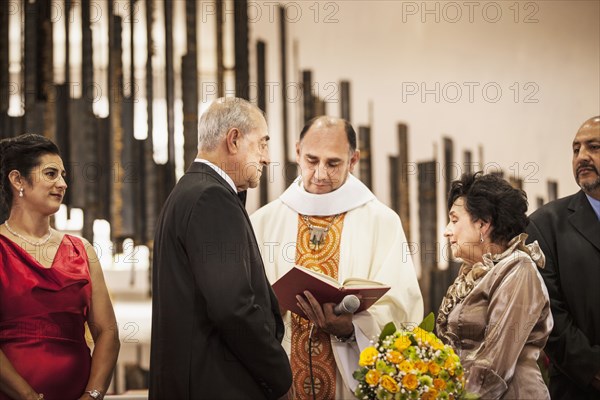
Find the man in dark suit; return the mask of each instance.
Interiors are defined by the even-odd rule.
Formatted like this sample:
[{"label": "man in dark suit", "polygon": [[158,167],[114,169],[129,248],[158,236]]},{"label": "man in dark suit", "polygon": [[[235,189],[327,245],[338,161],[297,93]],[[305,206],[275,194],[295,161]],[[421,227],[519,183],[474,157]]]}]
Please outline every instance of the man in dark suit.
[{"label": "man in dark suit", "polygon": [[546,257],[546,267],[541,272],[548,289],[554,321],[554,327],[545,349],[552,362],[550,374],[550,391],[552,399],[600,399],[600,168],[600,117],[595,117],[586,121],[578,131],[573,142],[573,170],[576,182],[582,188],[578,193],[549,203],[532,214],[528,230],[529,242],[537,239]]},{"label": "man in dark suit", "polygon": [[287,355],[281,345],[284,330],[278,304],[267,279],[252,227],[239,193],[258,185],[262,169],[269,161],[267,124],[259,109],[242,99],[230,98],[216,100],[201,117],[199,124],[199,156],[173,189],[160,215],[155,236],[153,274],[153,308],[149,399],[162,400],[181,399],[276,399],[285,394],[291,385],[292,377]]}]

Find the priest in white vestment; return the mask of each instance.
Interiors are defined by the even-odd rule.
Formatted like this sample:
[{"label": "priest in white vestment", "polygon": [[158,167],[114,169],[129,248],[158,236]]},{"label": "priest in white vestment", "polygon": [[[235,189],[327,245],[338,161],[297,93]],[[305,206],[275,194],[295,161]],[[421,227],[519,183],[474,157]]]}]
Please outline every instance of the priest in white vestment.
[{"label": "priest in white vestment", "polygon": [[310,121],[303,129],[296,147],[297,161],[302,173],[279,198],[256,211],[251,217],[269,281],[273,284],[296,264],[332,277],[341,282],[350,277],[367,279],[390,285],[391,289],[376,303],[367,310],[354,314],[335,315],[332,304],[319,304],[309,293],[298,297],[298,303],[308,316],[308,320],[284,310],[285,336],[282,344],[290,357],[294,379],[292,399],[313,399],[313,388],[316,399],[352,399],[357,383],[351,375],[357,369],[360,351],[369,345],[387,322],[394,321],[396,325],[420,323],[423,317],[423,303],[406,237],[397,214],[378,200],[368,188],[351,174],[359,158],[355,131],[346,120],[329,117],[319,117]]}]

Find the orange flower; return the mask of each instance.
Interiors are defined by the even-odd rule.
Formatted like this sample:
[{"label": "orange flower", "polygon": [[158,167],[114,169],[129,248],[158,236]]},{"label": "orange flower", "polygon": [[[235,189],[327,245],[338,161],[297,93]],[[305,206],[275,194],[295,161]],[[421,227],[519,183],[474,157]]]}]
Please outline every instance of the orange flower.
[{"label": "orange flower", "polygon": [[359,361],[359,365],[362,366],[369,366],[374,364],[376,360],[379,353],[378,352],[374,347],[367,347],[361,352]]},{"label": "orange flower", "polygon": [[446,382],[442,379],[437,378],[433,380],[434,387],[438,390],[444,390],[446,387]]},{"label": "orange flower", "polygon": [[433,362],[429,362],[428,369],[429,367],[429,372],[434,376],[439,374],[441,368],[440,367],[437,363]]},{"label": "orange flower", "polygon": [[374,385],[378,384],[381,376],[380,372],[376,370],[369,370],[366,375],[365,378],[366,382],[370,385]]},{"label": "orange flower", "polygon": [[399,338],[395,340],[394,345],[394,346],[397,350],[401,352],[408,348],[411,344],[410,340],[408,337],[404,336],[400,336]]},{"label": "orange flower", "polygon": [[393,350],[386,354],[386,356],[387,360],[395,364],[399,364],[403,361],[403,357],[401,353],[397,351],[393,351]]},{"label": "orange flower", "polygon": [[420,399],[423,400],[434,400],[437,398],[438,392],[436,389],[432,388],[430,388],[429,391],[426,392],[421,395]]},{"label": "orange flower", "polygon": [[396,393],[399,391],[399,387],[397,383],[392,377],[388,375],[384,375],[381,380],[381,384],[383,387],[385,389],[391,393]]},{"label": "orange flower", "polygon": [[409,390],[413,390],[417,388],[418,384],[418,380],[416,375],[412,374],[408,374],[404,376],[402,380],[402,384],[405,388]]},{"label": "orange flower", "polygon": [[428,371],[428,364],[422,361],[418,361],[415,363],[415,367],[420,373],[424,373]]}]

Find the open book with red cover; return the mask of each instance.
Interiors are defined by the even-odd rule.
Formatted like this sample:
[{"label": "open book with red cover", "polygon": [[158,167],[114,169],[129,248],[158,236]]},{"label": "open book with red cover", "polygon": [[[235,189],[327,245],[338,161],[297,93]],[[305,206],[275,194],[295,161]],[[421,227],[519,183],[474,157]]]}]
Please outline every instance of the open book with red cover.
[{"label": "open book with red cover", "polygon": [[295,266],[273,284],[273,289],[277,297],[281,307],[299,315],[305,318],[305,314],[297,304],[296,295],[303,295],[303,291],[309,291],[317,300],[320,304],[327,303],[333,303],[338,304],[346,295],[355,294],[361,301],[360,306],[356,312],[360,312],[367,309],[383,296],[391,287],[381,283],[365,279],[357,278],[348,278],[341,284],[334,279],[325,275],[300,266]]}]

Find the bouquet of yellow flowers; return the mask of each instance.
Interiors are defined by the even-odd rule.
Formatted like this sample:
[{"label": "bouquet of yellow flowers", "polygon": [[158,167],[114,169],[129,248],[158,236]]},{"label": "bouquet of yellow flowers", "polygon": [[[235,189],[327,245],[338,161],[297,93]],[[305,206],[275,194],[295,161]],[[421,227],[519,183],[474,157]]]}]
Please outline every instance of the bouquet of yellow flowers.
[{"label": "bouquet of yellow flowers", "polygon": [[443,344],[433,333],[434,317],[431,312],[419,326],[411,330],[397,330],[393,323],[386,324],[378,340],[373,346],[365,348],[361,353],[359,362],[360,368],[354,372],[353,376],[359,383],[354,394],[360,399],[370,400],[447,399],[457,399],[464,398],[464,383],[463,370],[459,358],[451,347]]}]

